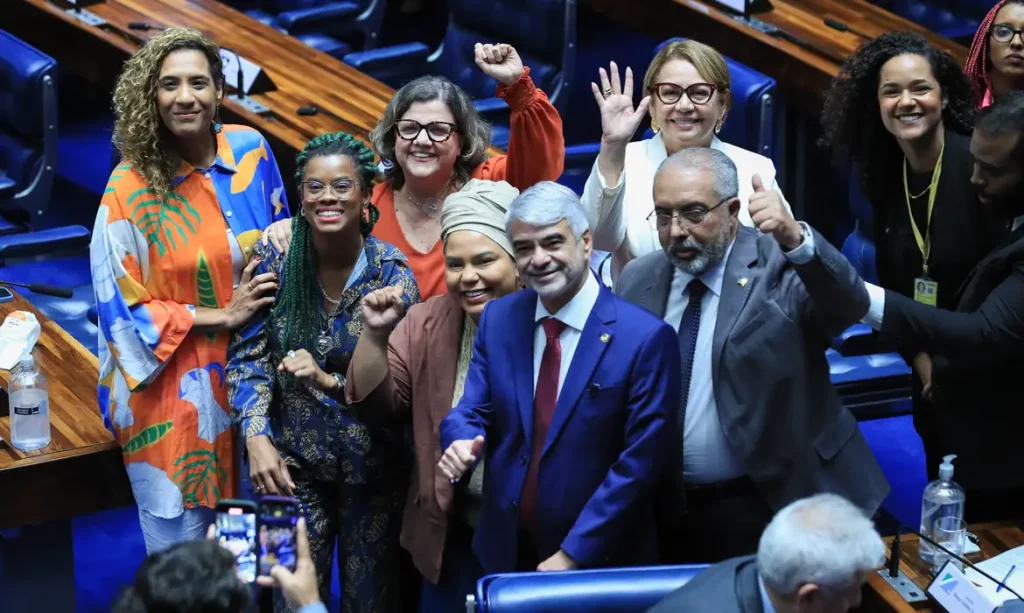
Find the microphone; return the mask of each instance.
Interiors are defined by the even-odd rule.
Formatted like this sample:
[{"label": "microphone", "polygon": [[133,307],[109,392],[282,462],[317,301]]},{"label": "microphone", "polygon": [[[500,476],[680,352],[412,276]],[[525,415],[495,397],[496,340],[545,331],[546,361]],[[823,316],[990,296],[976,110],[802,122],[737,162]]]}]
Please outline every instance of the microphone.
[{"label": "microphone", "polygon": [[65,287],[59,287],[38,283],[27,284],[0,280],[0,285],[4,285],[27,288],[34,293],[43,295],[47,295],[62,298],[73,298],[73,290]]},{"label": "microphone", "polygon": [[165,28],[152,25],[147,22],[129,22],[128,27],[132,30],[146,31],[151,30],[164,30]]},{"label": "microphone", "polygon": [[908,526],[900,525],[897,530],[893,543],[892,553],[890,558],[888,571],[891,577],[894,567],[898,572],[899,558],[899,542],[900,532],[904,529],[909,532],[947,554],[949,557],[958,561],[977,572],[997,585],[1013,594],[1018,600],[1024,602],[1024,598],[1019,594],[999,579],[995,578],[979,568],[973,563],[961,556],[952,552],[944,546],[927,536]]},{"label": "microphone", "polygon": [[221,48],[233,54],[236,60],[237,69],[236,80],[237,99],[240,101],[245,98],[245,94],[243,80],[244,76],[243,69],[240,57],[238,53],[232,49],[227,47],[221,46]]},{"label": "microphone", "polygon": [[848,26],[845,22],[826,17],[824,20],[825,25],[840,32],[849,32],[863,38],[868,39],[873,38]]}]

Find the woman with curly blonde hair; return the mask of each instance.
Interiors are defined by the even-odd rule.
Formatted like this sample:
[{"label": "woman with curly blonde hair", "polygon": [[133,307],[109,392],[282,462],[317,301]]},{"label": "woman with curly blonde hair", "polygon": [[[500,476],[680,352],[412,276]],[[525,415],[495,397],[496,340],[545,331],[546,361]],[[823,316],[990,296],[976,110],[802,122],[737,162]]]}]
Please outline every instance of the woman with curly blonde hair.
[{"label": "woman with curly blonde hair", "polygon": [[245,264],[262,227],[287,215],[282,179],[267,141],[254,129],[220,124],[218,111],[223,95],[223,69],[217,46],[196,30],[171,28],[154,37],[127,61],[115,88],[115,143],[123,156],[104,191],[96,219],[90,251],[98,315],[100,375],[99,402],[105,422],[120,443],[149,553],[174,543],[202,537],[218,499],[232,496],[235,490],[235,448],[227,402],[224,371],[230,332],[245,323],[256,311],[273,303],[276,277],[270,273],[252,276],[258,260]]}]

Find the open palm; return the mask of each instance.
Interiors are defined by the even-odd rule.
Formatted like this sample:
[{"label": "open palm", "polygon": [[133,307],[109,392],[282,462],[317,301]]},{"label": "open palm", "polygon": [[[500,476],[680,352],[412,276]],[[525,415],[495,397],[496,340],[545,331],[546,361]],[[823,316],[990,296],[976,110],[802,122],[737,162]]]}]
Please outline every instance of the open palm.
[{"label": "open palm", "polygon": [[601,86],[591,83],[593,93],[601,114],[603,140],[611,142],[627,142],[632,138],[647,112],[650,101],[650,96],[644,97],[634,110],[632,97],[633,87],[633,76],[630,67],[626,68],[624,84],[621,82],[617,65],[611,61],[608,73],[603,68],[599,69]]}]

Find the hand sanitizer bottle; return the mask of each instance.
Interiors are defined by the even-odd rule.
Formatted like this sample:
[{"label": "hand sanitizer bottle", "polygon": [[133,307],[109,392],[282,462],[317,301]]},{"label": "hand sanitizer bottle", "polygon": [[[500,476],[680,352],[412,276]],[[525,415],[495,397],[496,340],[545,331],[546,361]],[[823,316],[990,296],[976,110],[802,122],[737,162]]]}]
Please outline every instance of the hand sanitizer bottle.
[{"label": "hand sanitizer bottle", "polygon": [[11,377],[9,397],[12,445],[22,451],[32,451],[49,445],[51,441],[51,434],[49,414],[47,380],[34,366],[34,360],[30,353],[20,359],[20,369]]},{"label": "hand sanitizer bottle", "polygon": [[[939,478],[926,486],[923,497],[920,532],[926,536],[933,537],[933,525],[938,518],[948,517],[963,518],[965,506],[965,490],[953,480],[954,468],[952,462],[957,456],[953,455],[945,455],[939,469]],[[934,546],[922,540],[919,545],[919,555],[922,560],[931,563],[934,558]]]}]

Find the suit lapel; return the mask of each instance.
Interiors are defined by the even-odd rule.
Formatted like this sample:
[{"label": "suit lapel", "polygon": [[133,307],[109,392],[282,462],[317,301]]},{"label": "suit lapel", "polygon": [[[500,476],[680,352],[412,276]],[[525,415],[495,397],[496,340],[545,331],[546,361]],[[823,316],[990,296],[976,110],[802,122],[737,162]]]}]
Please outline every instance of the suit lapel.
[{"label": "suit lapel", "polygon": [[755,232],[741,226],[738,232],[726,266],[719,303],[717,320],[713,338],[712,357],[712,374],[717,373],[721,355],[724,345],[736,323],[757,281],[757,277],[750,268],[758,260],[757,245],[757,236]]},{"label": "suit lapel", "polygon": [[577,405],[604,353],[613,341],[613,331],[609,324],[615,321],[615,310],[611,293],[602,286],[598,298],[583,329],[557,400],[555,412],[548,430],[542,455],[546,454],[559,435]]},{"label": "suit lapel", "polygon": [[640,306],[664,320],[668,296],[670,291],[673,274],[672,264],[662,251],[662,256],[654,267],[650,285],[647,286],[640,297]]},{"label": "suit lapel", "polygon": [[741,604],[741,611],[744,613],[763,613],[763,609],[760,590],[758,582],[757,564],[752,560],[745,563],[739,570],[736,577],[736,587],[737,599]]},{"label": "suit lapel", "polygon": [[514,382],[516,393],[516,400],[526,441],[530,441],[532,437],[534,402],[534,364],[533,360],[536,305],[537,295],[531,290],[519,290],[524,294],[521,298],[524,304],[516,308],[510,309],[513,313],[508,340],[510,347],[512,372],[514,373]]}]

